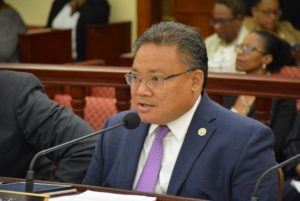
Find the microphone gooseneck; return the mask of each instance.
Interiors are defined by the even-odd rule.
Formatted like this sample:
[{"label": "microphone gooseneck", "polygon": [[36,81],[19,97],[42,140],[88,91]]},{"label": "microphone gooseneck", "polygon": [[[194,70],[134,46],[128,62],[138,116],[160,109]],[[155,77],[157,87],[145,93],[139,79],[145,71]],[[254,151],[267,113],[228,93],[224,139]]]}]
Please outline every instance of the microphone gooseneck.
[{"label": "microphone gooseneck", "polygon": [[32,159],[30,163],[30,165],[26,175],[26,181],[25,192],[33,192],[34,178],[34,171],[33,171],[35,163],[38,158],[51,152],[55,151],[64,147],[72,145],[80,141],[93,136],[113,129],[118,127],[123,126],[128,129],[133,129],[137,128],[140,123],[140,119],[137,113],[135,112],[130,112],[125,115],[122,121],[122,122],[116,124],[110,127],[89,134],[72,140],[58,145],[41,151],[36,153]]},{"label": "microphone gooseneck", "polygon": [[275,170],[277,170],[279,168],[283,167],[296,160],[299,158],[300,158],[300,154],[298,154],[294,156],[281,163],[278,164],[268,169],[264,172],[263,173],[259,178],[256,183],[254,190],[251,197],[251,201],[258,201],[258,197],[257,195],[258,189],[262,181],[270,174]]}]

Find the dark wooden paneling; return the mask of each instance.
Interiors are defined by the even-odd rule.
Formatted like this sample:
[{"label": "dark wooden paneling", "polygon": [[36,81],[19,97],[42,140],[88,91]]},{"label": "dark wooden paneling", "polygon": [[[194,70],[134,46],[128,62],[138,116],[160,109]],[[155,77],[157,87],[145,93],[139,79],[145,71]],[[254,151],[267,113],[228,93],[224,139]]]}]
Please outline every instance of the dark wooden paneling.
[{"label": "dark wooden paneling", "polygon": [[161,21],[162,17],[162,0],[137,0],[137,30],[137,35],[139,36],[148,28],[153,24]]},{"label": "dark wooden paneling", "polygon": [[197,27],[200,31],[203,36],[205,37],[213,33],[213,29],[209,24],[209,19],[211,18],[214,1],[212,0],[184,0],[186,1],[178,0],[173,0],[172,6],[173,14],[174,19],[179,22]]},{"label": "dark wooden paneling", "polygon": [[104,25],[99,25],[95,26],[95,25],[87,27],[86,34],[86,55],[87,59],[103,59],[107,65],[120,65],[120,54],[127,53],[131,51],[131,22],[121,22],[119,23],[115,23]]},{"label": "dark wooden paneling", "polygon": [[[110,86],[116,88],[117,108],[119,112],[130,108],[130,90],[124,79],[124,74],[128,72],[131,68],[123,67],[115,67],[111,66],[101,67],[102,68],[87,66],[83,67],[79,66],[49,65],[25,64],[0,64],[0,70],[2,69],[29,72],[34,74],[41,79],[42,83],[46,86],[60,85],[62,86],[67,85],[71,86],[70,94],[74,99],[72,105],[77,114],[82,115],[83,113],[85,94],[84,89],[85,90],[87,86]],[[264,123],[268,123],[270,116],[271,99],[277,98],[278,99],[300,99],[300,80],[296,78],[291,78],[255,75],[246,75],[223,73],[209,73],[208,78],[208,85],[206,90],[210,97],[217,101],[222,100],[222,96],[227,95],[251,95],[256,96],[256,115],[257,119]]]},{"label": "dark wooden paneling", "polygon": [[127,66],[132,66],[133,62],[134,55],[132,54],[134,53],[125,53],[124,55],[123,53],[120,57],[120,66],[125,66],[129,67]]},{"label": "dark wooden paneling", "polygon": [[148,28],[154,23],[160,22],[163,18],[163,10],[162,5],[171,7],[167,9],[171,11],[171,16],[167,16],[179,22],[197,27],[198,27],[203,37],[205,37],[213,33],[213,28],[209,24],[209,20],[211,16],[214,3],[214,0],[154,0],[137,0],[137,11],[138,15],[137,20],[138,28],[137,32],[139,36]]},{"label": "dark wooden paneling", "polygon": [[56,64],[60,64],[70,62],[72,61],[71,38],[71,30],[62,30],[40,29],[31,30],[26,33],[20,34],[19,38],[20,42],[20,61],[24,63],[37,63]]}]

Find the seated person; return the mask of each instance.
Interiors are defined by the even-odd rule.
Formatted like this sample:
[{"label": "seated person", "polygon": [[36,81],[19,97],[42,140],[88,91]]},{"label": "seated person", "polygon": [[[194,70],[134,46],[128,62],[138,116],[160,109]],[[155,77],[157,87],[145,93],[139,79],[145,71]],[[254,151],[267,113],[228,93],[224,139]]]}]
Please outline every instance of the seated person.
[{"label": "seated person", "polygon": [[[300,199],[300,193],[293,187],[292,187],[290,183],[292,179],[299,180],[300,176],[300,161],[295,161],[295,162],[288,165],[285,172],[286,172],[285,179],[286,180],[285,191],[284,195],[283,200],[290,201],[299,201]],[[297,117],[294,123],[294,126],[291,132],[288,134],[285,147],[284,153],[286,154],[287,158],[290,158],[298,154],[300,154],[300,112],[298,112]]]},{"label": "seated person", "polygon": [[292,45],[300,42],[300,31],[294,28],[290,22],[286,21],[279,21],[281,14],[279,0],[252,0],[252,5],[251,9],[252,17],[246,17],[244,20],[243,25],[246,29],[250,31],[250,32],[258,30],[264,30],[269,32],[280,38],[285,40]]},{"label": "seated person", "polygon": [[205,39],[207,49],[209,72],[236,72],[235,65],[236,54],[234,50],[236,44],[240,44],[248,32],[245,28],[241,27],[242,20],[244,15],[242,6],[239,0],[216,0],[213,10],[212,18],[210,21],[210,23],[213,28],[215,33]]},{"label": "seated person", "polygon": [[[29,167],[30,161],[37,152],[85,135],[94,131],[88,124],[72,112],[49,99],[45,93],[39,80],[33,74],[0,70],[0,77],[0,149],[1,161],[0,170],[0,176],[24,178]],[[38,159],[34,169],[35,171],[35,178],[38,179],[67,182],[72,183],[81,183],[89,164],[98,137],[96,136],[81,141],[75,144],[48,154]]]},{"label": "seated person", "polygon": [[18,62],[19,60],[19,35],[20,33],[24,33],[28,30],[27,29],[23,21],[20,16],[12,7],[7,4],[2,0],[0,0],[0,54],[0,62]]},{"label": "seated person", "polygon": [[[257,31],[247,35],[242,44],[236,47],[237,54],[236,67],[238,71],[242,71],[247,74],[268,75],[280,71],[280,69],[291,62],[291,54],[289,50],[289,44],[266,31]],[[272,105],[272,115],[270,125],[275,135],[275,143],[274,147],[277,161],[280,162],[286,158],[283,155],[283,150],[286,136],[292,128],[294,119],[296,115],[296,100],[273,100]],[[233,97],[226,97],[224,100],[224,106],[242,115],[250,116],[255,118],[255,96],[240,95],[237,98]]]},{"label": "seated person", "polygon": [[[273,135],[271,129],[257,121],[250,118],[238,115],[222,107],[210,99],[205,91],[207,79],[207,57],[205,45],[199,33],[194,28],[175,22],[162,22],[151,26],[136,42],[134,48],[134,57],[133,66],[130,73],[126,74],[126,81],[131,87],[132,106],[140,116],[142,123],[135,129],[130,131],[120,128],[106,132],[101,135],[83,184],[150,192],[210,200],[235,201],[250,200],[257,179],[264,171],[276,164],[273,149]],[[275,200],[279,189],[277,174],[274,173],[264,180],[258,195],[261,200]],[[120,121],[127,111],[112,117],[107,121],[104,127],[106,128]]]},{"label": "seated person", "polygon": [[72,55],[74,60],[86,60],[85,51],[85,32],[87,25],[102,24],[108,23],[109,14],[110,8],[107,0],[54,0],[48,19],[47,26],[56,29],[72,29]]},{"label": "seated person", "polygon": [[[296,29],[300,30],[300,22],[298,19],[300,7],[300,1],[290,0],[279,0],[280,7],[281,13],[280,17],[280,21],[289,21]],[[251,16],[252,14],[251,8],[253,7],[252,4],[256,4],[259,2],[256,0],[243,0],[243,2],[245,6],[246,14],[247,16]],[[270,1],[272,5],[272,3],[270,0],[269,3]]]}]

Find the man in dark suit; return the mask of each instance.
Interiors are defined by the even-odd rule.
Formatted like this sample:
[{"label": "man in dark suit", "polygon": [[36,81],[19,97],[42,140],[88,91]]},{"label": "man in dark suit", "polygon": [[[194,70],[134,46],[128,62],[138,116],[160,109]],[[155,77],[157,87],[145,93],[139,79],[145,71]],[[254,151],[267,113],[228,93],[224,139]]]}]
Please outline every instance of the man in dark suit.
[{"label": "man in dark suit", "polygon": [[[1,159],[0,172],[0,176],[24,178],[29,167],[30,162],[32,158],[37,152],[85,135],[94,131],[89,125],[73,113],[67,109],[50,100],[44,92],[39,80],[33,74],[8,71],[0,71],[0,153]],[[81,183],[86,171],[96,144],[97,137],[87,139],[68,147],[49,154],[38,159],[35,168],[35,173],[36,179],[52,180],[76,183]]]},{"label": "man in dark suit", "polygon": [[[250,200],[251,195],[258,177],[267,169],[276,164],[272,149],[273,139],[272,131],[264,125],[252,119],[235,114],[212,101],[205,92],[207,77],[207,56],[205,46],[198,31],[188,26],[173,22],[162,22],[153,26],[142,35],[135,43],[134,52],[135,56],[131,72],[126,75],[127,83],[131,86],[132,106],[139,114],[142,122],[140,126],[132,131],[120,128],[107,132],[101,135],[88,171],[84,180],[84,184],[94,185],[182,196],[211,200],[233,201]],[[259,190],[259,200],[276,200],[278,189],[278,179],[275,172],[265,179]],[[105,123],[106,128],[120,121],[126,112],[113,116]]]}]

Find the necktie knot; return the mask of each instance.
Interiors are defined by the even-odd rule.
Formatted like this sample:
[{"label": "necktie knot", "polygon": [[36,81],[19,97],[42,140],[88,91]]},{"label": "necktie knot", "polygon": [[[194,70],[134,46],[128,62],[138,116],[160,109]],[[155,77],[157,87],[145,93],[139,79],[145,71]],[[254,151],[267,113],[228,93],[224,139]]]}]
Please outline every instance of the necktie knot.
[{"label": "necktie knot", "polygon": [[168,126],[164,125],[160,125],[157,130],[156,133],[155,139],[156,138],[157,138],[161,140],[166,136],[169,131],[169,130]]}]

